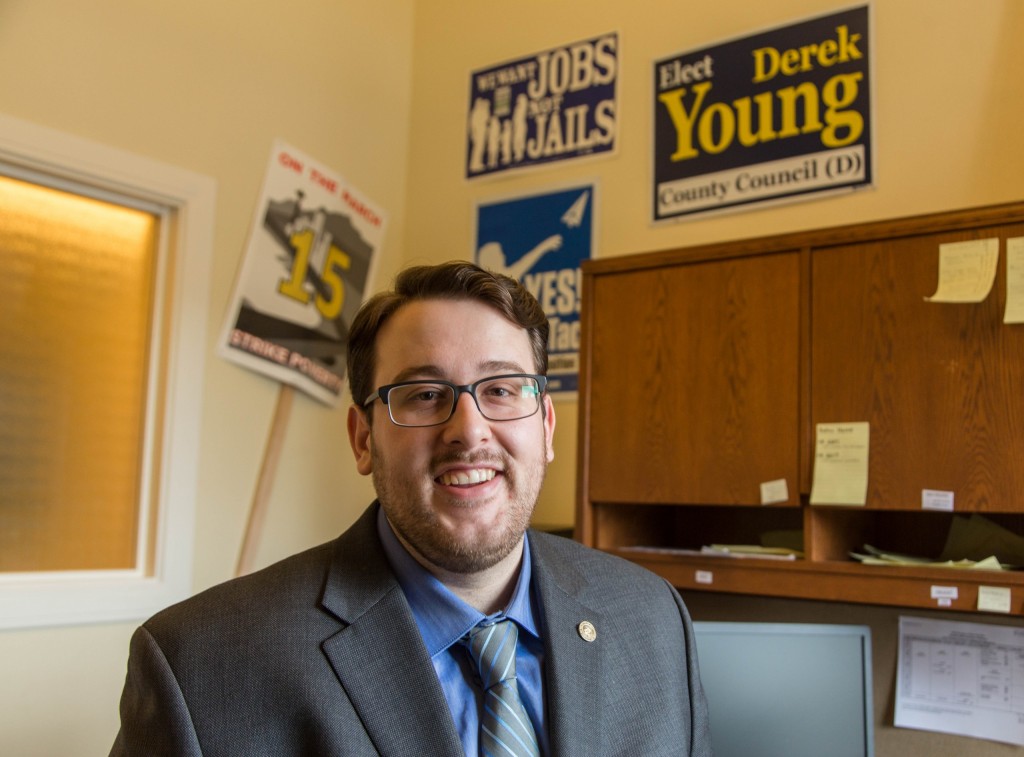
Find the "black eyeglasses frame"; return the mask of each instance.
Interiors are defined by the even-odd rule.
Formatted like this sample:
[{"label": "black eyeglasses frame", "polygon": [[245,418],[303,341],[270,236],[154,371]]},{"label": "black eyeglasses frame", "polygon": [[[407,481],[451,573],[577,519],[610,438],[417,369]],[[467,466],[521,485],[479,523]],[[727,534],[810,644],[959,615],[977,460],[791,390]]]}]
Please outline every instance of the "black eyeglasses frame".
[{"label": "black eyeglasses frame", "polygon": [[[454,414],[460,398],[463,393],[469,394],[481,415],[489,421],[500,422],[519,420],[534,416],[541,406],[540,398],[545,394],[548,380],[546,376],[540,374],[518,373],[511,373],[484,377],[470,384],[460,385],[450,381],[439,379],[421,379],[399,382],[378,387],[361,405],[365,408],[378,399],[388,408],[389,418],[394,425],[405,428],[426,428],[446,424]],[[393,417],[389,403],[389,395],[392,390],[400,387],[418,384],[434,384],[450,387],[454,394],[449,414],[444,420],[424,425],[417,425],[400,423]],[[480,406],[476,393],[477,386],[498,379],[511,379],[513,378],[526,378],[536,380],[538,387],[538,398],[537,407],[527,415],[506,419],[489,417]]]}]

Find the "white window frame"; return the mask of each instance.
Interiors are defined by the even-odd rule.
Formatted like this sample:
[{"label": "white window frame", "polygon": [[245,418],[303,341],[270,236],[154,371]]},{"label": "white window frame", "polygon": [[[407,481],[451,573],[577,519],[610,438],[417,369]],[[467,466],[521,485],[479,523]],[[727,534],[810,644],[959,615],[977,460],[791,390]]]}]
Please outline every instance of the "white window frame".
[{"label": "white window frame", "polygon": [[[166,358],[165,393],[161,439],[152,438],[150,416],[147,410],[147,459],[159,450],[159,460],[148,463],[144,469],[137,569],[0,573],[0,629],[138,620],[191,594],[203,381],[209,304],[209,276],[213,244],[215,181],[211,178],[0,114],[0,161],[3,173],[19,178],[45,178],[47,185],[154,212],[161,217],[161,239],[165,253],[157,263],[157,277],[175,276],[169,287],[156,287],[174,297],[170,304],[158,299],[154,305],[170,314],[162,325]],[[151,515],[157,517],[151,555],[147,551]],[[153,481],[152,469],[159,471],[159,480]]]}]

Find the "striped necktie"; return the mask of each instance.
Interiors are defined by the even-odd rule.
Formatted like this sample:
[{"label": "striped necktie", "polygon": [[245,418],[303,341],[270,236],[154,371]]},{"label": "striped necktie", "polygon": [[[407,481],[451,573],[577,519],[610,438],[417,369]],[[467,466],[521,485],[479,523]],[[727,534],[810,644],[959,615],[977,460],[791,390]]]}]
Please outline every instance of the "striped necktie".
[{"label": "striped necktie", "polygon": [[480,721],[479,748],[481,757],[539,757],[539,748],[533,727],[519,697],[515,669],[515,656],[518,632],[514,622],[506,620],[489,625],[474,627],[463,640],[468,648],[479,673],[484,694],[484,705]]}]

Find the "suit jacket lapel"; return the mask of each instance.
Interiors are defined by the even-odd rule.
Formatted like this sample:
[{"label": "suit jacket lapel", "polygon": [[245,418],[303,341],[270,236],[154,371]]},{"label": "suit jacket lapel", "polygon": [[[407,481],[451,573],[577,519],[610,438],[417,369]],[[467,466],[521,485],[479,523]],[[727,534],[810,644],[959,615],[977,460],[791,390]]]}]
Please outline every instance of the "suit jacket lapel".
[{"label": "suit jacket lapel", "polygon": [[[322,606],[347,625],[322,643],[323,650],[378,750],[385,755],[431,754],[441,757],[463,757],[462,747],[441,688],[410,609],[384,555],[377,536],[375,504],[337,541],[333,560],[326,578]],[[602,615],[576,599],[588,580],[539,537],[531,541],[533,579],[543,614],[547,724],[552,754],[567,757],[598,755],[601,742],[601,716],[608,694],[599,688],[606,659],[601,638]],[[595,641],[585,641],[578,627],[588,620],[598,632]]]},{"label": "suit jacket lapel", "polygon": [[[573,565],[563,560],[554,551],[546,549],[541,539],[531,540],[533,578],[544,615],[545,673],[545,688],[547,703],[547,726],[552,754],[569,757],[599,754],[601,739],[601,714],[608,694],[600,688],[605,660],[601,635],[602,617],[600,613],[577,600],[576,596],[587,580]],[[580,624],[586,621],[592,624],[598,636],[592,641],[586,641],[580,631]]]},{"label": "suit jacket lapel", "polygon": [[348,625],[323,643],[323,650],[377,749],[384,755],[425,754],[462,757],[461,743],[432,664],[410,609],[384,555],[376,533],[376,507],[371,507],[350,530],[338,540],[334,559],[328,573],[323,598],[323,607]]}]

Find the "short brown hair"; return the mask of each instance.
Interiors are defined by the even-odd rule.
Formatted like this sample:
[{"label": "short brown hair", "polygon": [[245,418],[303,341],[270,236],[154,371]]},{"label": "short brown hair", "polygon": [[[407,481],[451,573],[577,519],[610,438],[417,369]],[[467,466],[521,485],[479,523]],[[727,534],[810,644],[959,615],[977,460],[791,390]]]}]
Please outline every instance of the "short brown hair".
[{"label": "short brown hair", "polygon": [[374,392],[375,348],[378,333],[387,320],[403,306],[413,301],[430,299],[475,300],[491,306],[511,322],[525,329],[531,345],[537,373],[546,374],[548,361],[547,346],[549,327],[547,317],[537,301],[529,291],[513,278],[486,270],[466,261],[450,261],[439,265],[410,267],[399,273],[392,290],[376,294],[363,304],[353,321],[348,335],[347,366],[351,394],[354,402],[359,406]]}]

